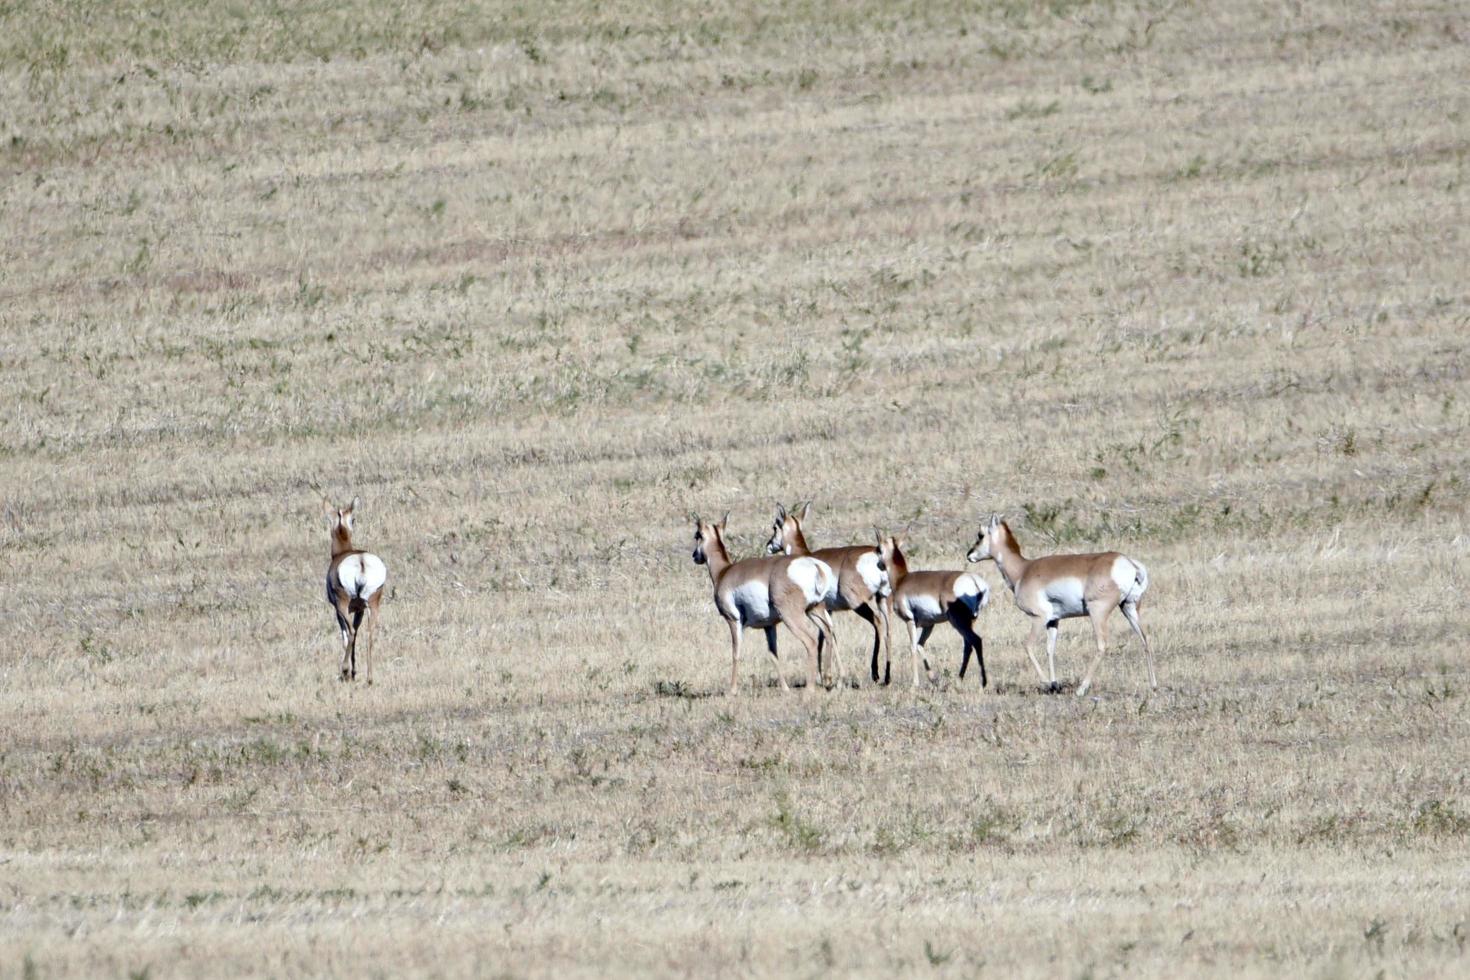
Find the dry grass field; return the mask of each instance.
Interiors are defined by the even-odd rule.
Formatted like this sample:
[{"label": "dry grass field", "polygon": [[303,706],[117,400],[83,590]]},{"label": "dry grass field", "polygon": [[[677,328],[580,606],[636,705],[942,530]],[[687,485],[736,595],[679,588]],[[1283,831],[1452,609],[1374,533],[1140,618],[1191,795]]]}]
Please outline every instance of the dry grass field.
[{"label": "dry grass field", "polygon": [[[1461,3],[997,0],[923,3],[513,3],[18,2],[0,15],[0,977],[329,975],[1445,975],[1470,972],[1470,387],[1470,22]],[[1126,627],[1088,698],[1043,693],[1019,645],[1028,626],[986,564],[996,599],[980,620],[992,686],[957,681],[958,637],[935,632],[940,683],[782,694],[758,634],[748,635],[740,695],[727,698],[728,635],[691,553],[690,511],[726,511],[742,556],[763,543],[775,502],[812,497],[812,544],[870,540],[873,525],[909,531],[916,567],[959,567],[984,514],[1006,512],[1030,553],[1118,548],[1147,562],[1153,582],[1143,607],[1162,681],[1153,695]],[[373,687],[337,681],[338,640],[321,584],[328,557],[320,496],[364,498],[356,537],[391,568]],[[1085,620],[1063,623],[1058,669],[1075,685],[1093,648]],[[865,663],[864,624],[837,615],[843,647]],[[805,671],[787,635],[782,665],[794,683]]]}]

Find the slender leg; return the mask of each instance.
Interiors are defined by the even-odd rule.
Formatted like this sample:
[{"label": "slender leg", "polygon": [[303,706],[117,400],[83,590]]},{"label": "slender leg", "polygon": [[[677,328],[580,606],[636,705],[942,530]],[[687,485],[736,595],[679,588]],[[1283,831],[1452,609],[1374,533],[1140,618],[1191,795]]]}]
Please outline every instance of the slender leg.
[{"label": "slender leg", "polygon": [[351,637],[351,675],[354,682],[357,676],[356,643],[361,632],[365,611],[365,606],[359,606],[353,611]]},{"label": "slender leg", "polygon": [[373,682],[372,672],[375,638],[378,626],[381,591],[369,601],[367,612],[368,621],[367,644],[365,654],[366,676],[366,683],[371,686]]},{"label": "slender leg", "polygon": [[780,664],[777,643],[777,627],[773,625],[765,629],[768,650],[772,657],[780,687],[783,691],[790,692],[790,687]]},{"label": "slender leg", "polygon": [[340,677],[344,682],[352,678],[353,654],[356,626],[351,614],[350,601],[340,591],[332,594],[334,609],[343,644],[343,654],[340,666]]},{"label": "slender leg", "polygon": [[872,652],[870,672],[872,682],[880,681],[879,666],[879,658],[882,646],[882,635],[879,628],[880,613],[875,611],[874,607],[879,602],[876,598],[867,603],[855,606],[853,611],[872,626],[874,631],[874,643]]},{"label": "slender leg", "polygon": [[980,671],[981,683],[982,689],[988,687],[988,678],[985,666],[983,651],[983,640],[978,631],[974,630],[972,623],[971,630],[971,641],[974,647],[975,655]]},{"label": "slender leg", "polygon": [[340,679],[344,681],[349,679],[349,671],[350,641],[348,621],[338,613],[338,621],[340,636],[343,646],[343,651],[339,671]]},{"label": "slender leg", "polygon": [[962,661],[958,676],[961,681],[963,680],[967,671],[972,649],[972,645],[966,632],[951,619],[951,623],[961,637],[963,645],[962,656]]},{"label": "slender leg", "polygon": [[808,681],[802,693],[806,698],[820,682],[820,669],[818,659],[818,642],[821,632],[813,627],[804,612],[782,619],[806,649],[808,654]]},{"label": "slender leg", "polygon": [[1151,650],[1151,646],[1139,623],[1136,603],[1124,603],[1121,607],[1124,616],[1143,644],[1145,651],[1150,684],[1152,689],[1157,689],[1158,685],[1156,678],[1154,660]]},{"label": "slender leg", "polygon": [[773,625],[764,629],[768,651],[772,658],[774,667],[783,690],[790,690],[785,678],[780,668],[778,648],[777,628]]},{"label": "slender leg", "polygon": [[841,684],[846,675],[845,668],[841,659],[835,632],[835,627],[830,613],[823,604],[818,604],[808,611],[808,616],[818,628],[819,636],[826,635],[832,654],[832,661],[836,671],[837,683]]},{"label": "slender leg", "polygon": [[1047,683],[1047,679],[1034,652],[1034,648],[1046,626],[1046,622],[1036,616],[1032,621],[1032,626],[1028,638],[1025,642],[1025,650],[1035,669],[1040,680],[1043,684]]},{"label": "slender leg", "polygon": [[[738,692],[738,663],[741,645],[743,627],[737,619],[727,620],[731,633],[732,653],[732,662],[729,691],[729,695],[734,697]],[[778,677],[779,675],[779,662],[778,664]]]},{"label": "slender leg", "polygon": [[[922,660],[925,675],[931,683],[936,683],[935,673],[927,661],[927,654],[926,645],[935,629],[933,623],[922,627],[917,640],[916,653]],[[916,673],[915,687],[919,686]]]},{"label": "slender leg", "polygon": [[919,673],[919,663],[920,655],[916,624],[912,619],[905,620],[908,629],[913,665],[913,686],[916,690],[920,686]]},{"label": "slender leg", "polygon": [[1058,633],[1058,620],[1051,620],[1046,623],[1047,635],[1047,646],[1048,664],[1050,676],[1049,682],[1051,691],[1058,690],[1055,667],[1055,649]]},{"label": "slender leg", "polygon": [[[1079,697],[1084,695],[1089,688],[1095,671],[1102,660],[1106,650],[1106,636],[1107,620],[1112,608],[1105,607],[1100,604],[1088,612],[1093,627],[1097,651],[1094,659],[1076,693]],[[1104,610],[1099,613],[1098,609]]]},{"label": "slender leg", "polygon": [[973,630],[973,620],[952,611],[949,615],[950,623],[960,635],[964,643],[964,649],[959,677],[963,680],[973,650],[980,672],[982,689],[988,685],[983,658],[983,644],[978,634]]},{"label": "slender leg", "polygon": [[883,597],[878,600],[877,606],[882,623],[885,667],[882,682],[886,687],[891,681],[891,652],[892,648],[891,629],[892,615],[891,598]]},{"label": "slender leg", "polygon": [[825,676],[826,666],[826,658],[824,657],[826,641],[819,627],[817,635],[817,662],[819,675]]},{"label": "slender leg", "polygon": [[347,620],[340,620],[343,634],[343,662],[340,673],[343,674],[343,680],[351,680],[350,666],[353,653],[353,637],[347,626]]}]

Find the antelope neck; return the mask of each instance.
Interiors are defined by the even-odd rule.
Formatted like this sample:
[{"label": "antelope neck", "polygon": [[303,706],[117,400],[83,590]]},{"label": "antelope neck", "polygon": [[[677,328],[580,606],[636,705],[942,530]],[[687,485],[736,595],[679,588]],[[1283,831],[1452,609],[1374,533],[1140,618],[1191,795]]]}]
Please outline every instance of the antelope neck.
[{"label": "antelope neck", "polygon": [[1021,554],[1019,546],[1009,528],[1002,523],[993,537],[994,560],[1008,588],[1013,592],[1030,561]]},{"label": "antelope neck", "polygon": [[713,584],[717,585],[725,572],[732,564],[722,536],[716,531],[705,543],[705,564],[709,572]]},{"label": "antelope neck", "polygon": [[896,589],[900,582],[908,575],[908,567],[906,557],[899,548],[895,547],[888,561],[888,569],[890,588]]}]

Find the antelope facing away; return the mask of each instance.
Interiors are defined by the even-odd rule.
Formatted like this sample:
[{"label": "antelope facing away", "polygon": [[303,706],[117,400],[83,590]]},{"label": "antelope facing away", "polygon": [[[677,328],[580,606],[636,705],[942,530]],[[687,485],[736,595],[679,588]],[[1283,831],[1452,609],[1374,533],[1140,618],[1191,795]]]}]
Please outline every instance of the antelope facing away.
[{"label": "antelope facing away", "polygon": [[807,519],[811,505],[809,500],[797,513],[779,505],[773,525],[773,533],[767,544],[768,553],[798,557],[810,556],[826,562],[837,574],[823,600],[827,610],[851,610],[868,622],[874,629],[874,642],[871,665],[871,680],[879,681],[878,658],[889,638],[889,614],[885,599],[891,591],[889,577],[881,554],[872,546],[831,547],[812,551],[804,538],[802,524]]},{"label": "antelope facing away", "polygon": [[[993,516],[981,528],[967,559],[973,563],[993,558],[1018,607],[1032,619],[1032,628],[1024,647],[1042,681],[1056,691],[1055,652],[1059,620],[1087,615],[1093,627],[1098,652],[1075,693],[1084,696],[1105,653],[1107,621],[1114,609],[1118,607],[1143,644],[1151,688],[1158,688],[1151,646],[1139,623],[1137,605],[1148,587],[1149,577],[1144,564],[1116,552],[1046,556],[1029,560],[1023,556],[1013,532],[999,516]],[[1044,675],[1032,649],[1045,628],[1050,676]]]},{"label": "antelope facing away", "polygon": [[326,598],[334,609],[344,648],[340,670],[341,680],[354,680],[356,676],[356,642],[359,627],[366,615],[368,625],[365,658],[366,682],[372,684],[372,651],[380,604],[387,575],[386,565],[377,555],[353,548],[352,535],[355,509],[361,504],[358,497],[344,508],[336,508],[328,501],[324,501],[325,516],[331,523],[332,558],[326,575]]},{"label": "antelope facing away", "polygon": [[910,571],[899,538],[878,532],[878,546],[887,567],[892,587],[891,603],[899,618],[907,624],[913,658],[913,687],[920,688],[919,662],[923,658],[925,671],[932,683],[936,678],[923,652],[935,626],[947,620],[960,635],[965,646],[959,676],[963,680],[973,651],[979,669],[982,689],[988,682],[983,657],[983,641],[974,628],[975,621],[988,603],[990,591],[988,584],[977,574],[954,571]]},{"label": "antelope facing away", "polygon": [[825,562],[811,557],[758,557],[735,562],[730,557],[724,538],[729,513],[718,524],[695,517],[693,562],[707,566],[713,586],[716,607],[731,629],[732,663],[729,693],[734,696],[738,689],[738,663],[744,629],[757,628],[765,630],[768,649],[776,664],[782,690],[790,688],[780,670],[776,632],[777,623],[784,623],[808,652],[808,682],[804,694],[818,684],[818,641],[824,631],[841,676],[842,670],[831,619],[822,602],[837,576]]}]

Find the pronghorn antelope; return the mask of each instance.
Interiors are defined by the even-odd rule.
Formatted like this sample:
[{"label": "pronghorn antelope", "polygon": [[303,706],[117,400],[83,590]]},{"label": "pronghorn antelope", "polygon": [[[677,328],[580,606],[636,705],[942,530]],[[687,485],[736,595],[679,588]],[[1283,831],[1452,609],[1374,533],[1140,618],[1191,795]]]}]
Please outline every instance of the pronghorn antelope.
[{"label": "pronghorn antelope", "polygon": [[780,669],[776,632],[777,623],[784,623],[808,651],[808,682],[804,693],[818,684],[818,641],[824,631],[836,662],[839,678],[843,674],[831,619],[822,601],[837,576],[825,562],[811,557],[759,557],[733,562],[723,539],[729,513],[718,524],[695,517],[693,562],[707,566],[714,589],[715,606],[730,627],[732,650],[730,694],[738,692],[737,670],[743,631],[748,628],[764,629],[768,648],[775,662],[782,690],[790,689]]},{"label": "pronghorn antelope", "polygon": [[358,630],[366,614],[368,625],[365,670],[367,684],[372,684],[372,651],[380,605],[387,574],[384,562],[374,554],[353,548],[352,533],[355,511],[361,500],[356,497],[344,508],[337,508],[324,499],[325,516],[331,523],[332,558],[326,575],[326,598],[334,609],[344,648],[340,671],[342,681],[356,679],[356,642]]},{"label": "pronghorn antelope", "polygon": [[823,600],[827,610],[852,610],[867,621],[874,629],[874,642],[871,665],[872,680],[879,681],[878,658],[889,636],[889,615],[884,600],[891,590],[885,564],[877,549],[871,545],[824,548],[812,552],[805,539],[801,526],[809,514],[810,500],[797,513],[779,505],[773,525],[773,533],[767,544],[768,553],[797,557],[810,556],[826,562],[837,574]]},{"label": "pronghorn antelope", "polygon": [[922,657],[925,671],[932,683],[936,678],[923,652],[936,624],[948,621],[961,636],[964,648],[959,677],[963,680],[973,650],[979,669],[982,689],[988,682],[983,657],[983,642],[973,624],[988,603],[990,590],[983,578],[973,573],[950,571],[910,571],[899,538],[878,532],[878,547],[884,559],[892,587],[890,602],[898,617],[907,624],[913,659],[913,687],[920,687],[919,663]]},{"label": "pronghorn antelope", "polygon": [[[1107,619],[1117,607],[1143,643],[1151,688],[1158,688],[1151,648],[1139,622],[1137,606],[1148,586],[1148,573],[1142,563],[1116,552],[1046,556],[1032,559],[1025,558],[1012,531],[999,516],[992,516],[987,524],[981,525],[975,544],[967,555],[971,563],[993,558],[1018,607],[1032,619],[1032,628],[1024,647],[1042,681],[1056,691],[1055,652],[1059,619],[1088,616],[1093,627],[1098,652],[1075,693],[1084,695],[1105,652]],[[1044,675],[1032,649],[1045,628],[1050,676]]]}]

